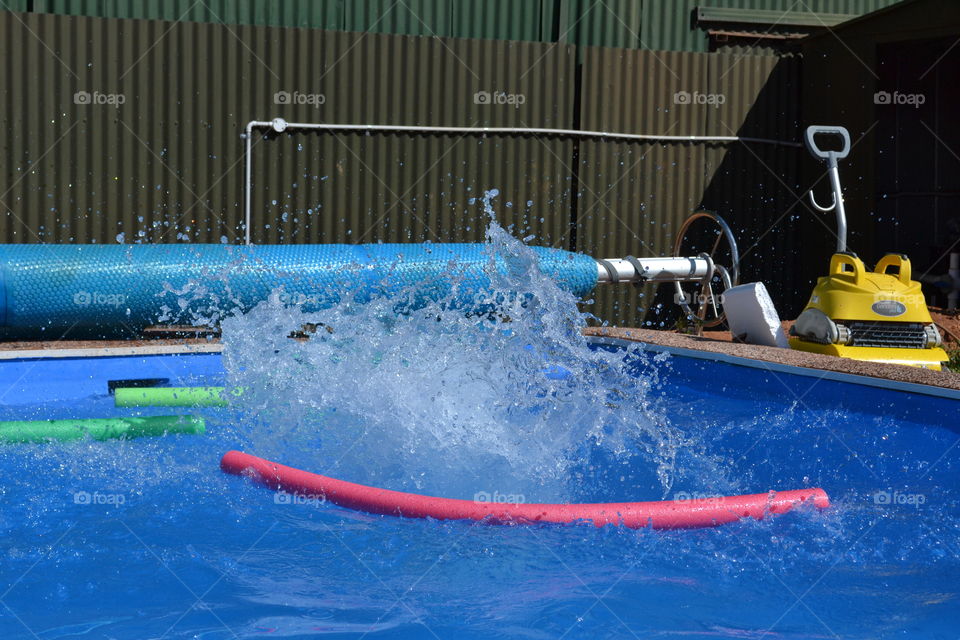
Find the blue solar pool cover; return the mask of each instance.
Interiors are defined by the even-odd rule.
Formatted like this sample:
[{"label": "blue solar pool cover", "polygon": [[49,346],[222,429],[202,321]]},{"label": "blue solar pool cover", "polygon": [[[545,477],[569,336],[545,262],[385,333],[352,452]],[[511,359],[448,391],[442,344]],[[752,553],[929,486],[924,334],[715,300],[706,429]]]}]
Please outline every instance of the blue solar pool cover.
[{"label": "blue solar pool cover", "polygon": [[[469,308],[489,302],[491,266],[503,274],[511,258],[493,257],[485,244],[445,244],[287,245],[239,246],[204,244],[133,245],[35,245],[0,246],[0,326],[53,328],[113,326],[140,327],[177,315],[244,310],[276,294],[282,302],[299,304],[308,312],[326,308],[349,296],[360,303],[378,296],[392,296],[405,292],[408,306],[414,307],[430,300],[445,300],[450,305]],[[555,279],[562,288],[580,297],[590,292],[597,282],[597,265],[591,257],[556,249],[532,247],[543,275]]]}]

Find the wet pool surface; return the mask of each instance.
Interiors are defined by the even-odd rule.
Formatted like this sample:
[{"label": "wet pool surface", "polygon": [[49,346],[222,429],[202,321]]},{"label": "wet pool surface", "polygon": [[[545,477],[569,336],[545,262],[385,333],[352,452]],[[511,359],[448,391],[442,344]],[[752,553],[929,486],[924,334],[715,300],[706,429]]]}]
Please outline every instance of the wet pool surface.
[{"label": "wet pool surface", "polygon": [[[248,637],[510,637],[554,638],[639,637],[800,638],[955,637],[958,618],[957,433],[949,428],[953,402],[696,360],[602,351],[607,362],[625,362],[604,394],[611,414],[637,411],[636,385],[617,375],[643,381],[645,418],[668,425],[676,454],[664,472],[672,484],[665,491],[652,467],[657,451],[625,455],[596,441],[564,448],[566,481],[536,481],[521,473],[473,471],[470,488],[542,501],[560,498],[609,501],[672,498],[709,499],[712,495],[819,486],[830,494],[835,506],[823,513],[803,511],[760,522],[744,522],[709,530],[668,532],[552,525],[503,527],[371,516],[312,501],[290,499],[218,472],[219,456],[228,449],[239,448],[344,479],[467,498],[463,481],[429,476],[430,465],[409,463],[402,452],[371,466],[370,452],[398,443],[360,443],[353,458],[337,433],[357,426],[358,412],[340,418],[334,407],[299,409],[288,397],[274,409],[291,413],[282,432],[263,413],[261,396],[248,396],[250,405],[202,412],[210,423],[205,437],[178,436],[122,442],[6,446],[2,451],[5,608],[0,616],[4,637],[71,638]],[[44,404],[44,415],[128,415],[103,394],[77,402]],[[4,417],[36,417],[39,407],[7,406]],[[544,378],[544,394],[576,382]],[[904,396],[895,415],[884,409],[892,394]],[[560,432],[577,415],[548,422]],[[224,381],[208,375],[193,382]]]},{"label": "wet pool surface", "polygon": [[[170,409],[115,409],[104,378],[165,377],[173,384],[224,384],[248,389],[226,409],[204,409],[208,433],[126,441],[4,446],[0,451],[0,535],[4,541],[0,580],[0,638],[427,638],[955,638],[960,620],[960,538],[958,401],[645,351],[642,346],[598,348],[585,342],[574,301],[554,288],[541,287],[530,300],[504,310],[510,321],[470,318],[433,307],[398,317],[388,302],[333,309],[322,318],[332,329],[302,343],[285,337],[309,318],[296,309],[266,305],[223,323],[224,356],[61,363],[59,372],[37,363],[4,364],[12,392],[2,397],[0,419],[27,419],[187,413]],[[696,531],[655,531],[581,525],[496,526],[375,516],[272,492],[219,470],[219,458],[231,448],[357,483],[449,497],[512,496],[527,502],[710,499],[715,496],[821,486],[832,498],[833,507]]]}]

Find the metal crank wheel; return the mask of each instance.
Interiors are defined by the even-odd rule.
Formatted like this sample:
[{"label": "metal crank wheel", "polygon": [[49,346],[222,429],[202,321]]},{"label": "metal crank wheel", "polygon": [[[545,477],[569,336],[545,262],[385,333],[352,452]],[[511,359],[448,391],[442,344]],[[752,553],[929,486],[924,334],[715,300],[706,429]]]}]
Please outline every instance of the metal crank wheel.
[{"label": "metal crank wheel", "polygon": [[725,316],[722,306],[722,295],[725,290],[739,284],[739,252],[732,230],[722,217],[712,212],[702,211],[693,214],[685,220],[676,237],[673,255],[696,255],[708,262],[707,274],[699,281],[676,282],[676,301],[683,310],[688,320],[696,326],[698,334],[702,328],[713,328],[724,322]]}]

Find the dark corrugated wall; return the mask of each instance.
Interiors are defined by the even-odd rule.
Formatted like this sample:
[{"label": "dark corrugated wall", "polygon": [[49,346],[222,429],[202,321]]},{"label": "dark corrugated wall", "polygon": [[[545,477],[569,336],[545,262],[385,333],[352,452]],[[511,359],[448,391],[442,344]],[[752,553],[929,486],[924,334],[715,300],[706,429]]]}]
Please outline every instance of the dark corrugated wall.
[{"label": "dark corrugated wall", "polygon": [[[242,239],[242,130],[247,120],[283,117],[291,121],[415,124],[570,127],[573,104],[573,48],[536,43],[507,43],[355,34],[242,26],[232,29],[210,24],[61,17],[50,15],[1,13],[5,68],[0,118],[4,132],[2,157],[7,224],[3,224],[3,242],[114,242],[120,233],[123,240],[233,242]],[[461,239],[482,238],[483,216],[476,196],[498,187],[501,218],[551,240],[566,231],[567,220],[545,213],[566,200],[570,182],[562,163],[570,154],[570,141],[478,137],[297,133],[255,138],[254,241],[311,241]],[[520,106],[474,104],[476,91],[521,93],[526,101]],[[277,104],[276,93],[322,97],[323,104]],[[78,92],[101,104],[76,104]]]},{"label": "dark corrugated wall", "polygon": [[[754,144],[628,143],[584,142],[581,149],[578,249],[595,256],[669,255],[680,224],[699,207],[719,213],[735,228],[741,246],[744,281],[765,280],[778,306],[786,312],[798,289],[793,267],[798,257],[793,225],[804,206],[799,200],[799,148]],[[799,59],[786,58],[588,48],[583,56],[582,124],[583,128],[676,135],[742,136],[799,141]],[[639,301],[628,287],[606,287],[598,291],[598,315],[635,326],[652,304],[650,289]]]},{"label": "dark corrugated wall", "polygon": [[[692,25],[691,15],[696,6],[854,14],[861,15],[901,0],[690,0],[480,0],[211,0],[33,0],[33,11],[82,16],[151,19],[273,26],[301,27],[407,35],[545,41],[590,46],[707,52],[708,40],[705,31]],[[5,0],[9,10],[27,11],[29,0]],[[757,41],[754,46],[763,52],[768,43]]]},{"label": "dark corrugated wall", "polygon": [[[796,140],[796,60],[597,48],[583,49],[582,91],[577,92],[576,49],[568,45],[426,38],[264,27],[85,18],[3,12],[0,18],[4,65],[0,109],[0,125],[7,133],[0,143],[0,204],[5,215],[0,237],[4,242],[242,242],[243,128],[247,121],[282,116],[289,121],[581,128],[645,133],[732,135],[737,133]],[[629,144],[528,136],[426,136],[314,132],[275,135],[257,132],[254,141],[253,240],[259,242],[453,241],[481,239],[487,216],[481,208],[484,191],[500,190],[493,202],[499,220],[520,237],[534,235],[538,244],[572,247],[600,257],[669,254],[676,225],[701,203],[735,220],[743,237],[760,237],[780,210],[777,181],[753,154],[782,179],[795,182],[790,149],[696,144]],[[594,313],[612,322],[637,323],[639,310],[632,290],[621,288],[615,298],[602,298]],[[727,93],[723,108],[674,104],[677,91]],[[475,104],[477,91],[524,95],[521,106]],[[288,103],[278,104],[277,92],[286,92]]]},{"label": "dark corrugated wall", "polygon": [[[141,19],[252,25],[302,27],[328,29],[342,29],[344,17],[344,0],[205,0],[201,2],[194,0],[33,0],[33,11],[78,16]],[[21,0],[21,4],[27,4],[27,0]]]},{"label": "dark corrugated wall", "polygon": [[[709,39],[703,30],[690,28],[692,15],[696,7],[722,7],[742,9],[761,9],[788,12],[833,13],[860,15],[886,7],[902,0],[652,0],[643,0],[643,7],[641,40],[644,48],[656,50],[673,50],[707,52]],[[755,44],[763,50],[767,44],[759,38]],[[768,26],[758,25],[758,30],[762,32],[770,30]]]},{"label": "dark corrugated wall", "polygon": [[603,3],[592,0],[564,0],[557,3],[559,14],[559,41],[585,46],[601,46],[625,48],[638,48],[642,46],[640,41],[641,23],[641,3],[634,0],[607,0]]},{"label": "dark corrugated wall", "polygon": [[[956,115],[960,100],[957,84],[957,56],[960,37],[960,5],[954,0],[926,0],[888,11],[839,29],[835,35],[820,36],[804,44],[803,109],[809,121],[847,126],[853,142],[852,151],[840,164],[848,223],[848,244],[870,267],[887,252],[908,252],[913,263],[913,277],[947,272],[949,253],[960,248],[960,195],[956,189],[957,141]],[[824,270],[836,240],[823,226],[811,220],[804,226],[802,241],[811,258],[810,278]],[[804,168],[808,183],[819,182],[817,193],[821,202],[830,199],[823,165],[807,161]],[[877,102],[877,91],[924,95],[924,104],[885,104]],[[898,79],[899,63],[911,70]],[[825,218],[831,230],[835,225],[829,213]],[[929,302],[943,304],[945,299],[930,298]],[[925,286],[928,296],[934,287]]]}]

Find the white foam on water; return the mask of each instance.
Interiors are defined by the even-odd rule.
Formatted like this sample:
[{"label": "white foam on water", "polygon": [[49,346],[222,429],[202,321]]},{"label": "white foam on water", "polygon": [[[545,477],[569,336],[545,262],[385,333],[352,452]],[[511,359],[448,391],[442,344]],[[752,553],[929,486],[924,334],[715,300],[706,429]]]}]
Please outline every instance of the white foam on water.
[{"label": "white foam on water", "polygon": [[[230,384],[248,388],[241,405],[250,420],[251,453],[356,482],[467,497],[479,492],[531,501],[562,500],[583,490],[579,483],[600,459],[645,470],[636,494],[655,499],[669,490],[677,452],[686,443],[656,408],[649,390],[656,385],[656,366],[638,377],[627,372],[631,361],[646,358],[638,349],[627,355],[591,350],[581,334],[587,317],[577,309],[577,300],[540,272],[535,252],[491,221],[486,235],[493,289],[486,303],[493,304],[497,312],[481,317],[445,307],[444,300],[398,316],[395,299],[356,304],[348,296],[334,309],[308,314],[273,297],[244,315],[228,318],[221,324]],[[287,336],[307,324],[319,325],[309,341],[296,341]],[[504,274],[492,269],[495,256],[508,265]]]}]

